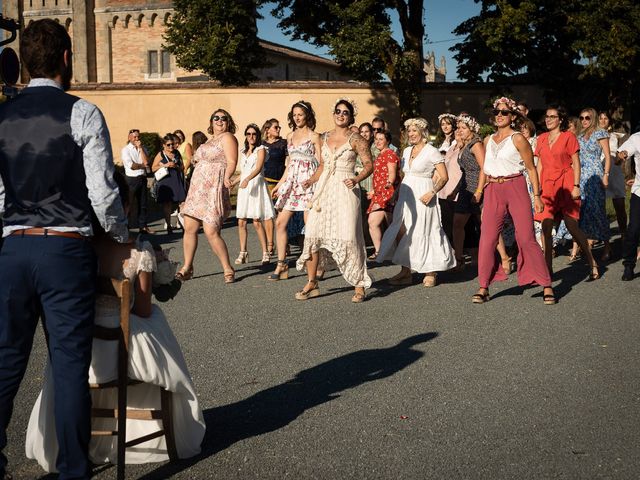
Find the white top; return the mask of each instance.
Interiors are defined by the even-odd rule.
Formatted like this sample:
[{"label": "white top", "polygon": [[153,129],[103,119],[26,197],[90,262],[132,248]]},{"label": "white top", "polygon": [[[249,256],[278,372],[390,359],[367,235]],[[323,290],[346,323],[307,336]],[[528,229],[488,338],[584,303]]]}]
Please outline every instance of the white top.
[{"label": "white top", "polygon": [[121,159],[123,163],[125,171],[125,175],[129,177],[135,177],[147,175],[145,169],[138,169],[134,170],[131,168],[133,163],[141,164],[143,163],[140,156],[140,152],[132,143],[128,143],[121,151]]},{"label": "white top", "polygon": [[444,159],[441,153],[432,145],[427,143],[414,159],[410,161],[410,157],[412,152],[413,146],[409,146],[404,149],[402,157],[402,169],[405,175],[416,175],[431,178],[433,174],[433,168],[422,171],[422,168],[417,168],[422,162],[415,162],[419,158],[423,158],[434,166],[440,163],[444,163]]},{"label": "white top", "polygon": [[629,156],[634,156],[635,166],[636,175],[631,190],[632,194],[640,196],[640,131],[630,136],[618,149],[618,151],[626,151]]},{"label": "white top", "polygon": [[493,177],[501,177],[515,175],[521,173],[525,170],[524,163],[512,139],[514,134],[502,140],[499,144],[495,142],[493,134],[490,138],[487,147],[483,171],[485,174]]}]

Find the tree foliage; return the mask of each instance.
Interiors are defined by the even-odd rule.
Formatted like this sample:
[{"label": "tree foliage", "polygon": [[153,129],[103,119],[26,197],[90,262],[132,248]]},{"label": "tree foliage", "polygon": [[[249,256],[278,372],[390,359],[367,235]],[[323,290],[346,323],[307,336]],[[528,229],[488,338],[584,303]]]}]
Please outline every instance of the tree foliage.
[{"label": "tree foliage", "polygon": [[474,0],[482,3],[481,12],[462,23],[454,30],[454,34],[466,36],[464,40],[451,48],[459,64],[458,75],[465,80],[478,81],[485,75],[491,80],[499,81],[517,74],[523,74],[529,80],[544,86],[557,97],[570,96],[576,87],[576,81],[599,82],[611,88],[632,91],[640,66],[640,4],[634,0]]},{"label": "tree foliage", "polygon": [[214,79],[220,81],[222,85],[245,85],[255,78],[251,70],[265,65],[265,55],[258,43],[256,19],[259,18],[256,0],[174,0],[174,12],[164,36],[167,50],[176,56],[177,65],[189,71],[201,70]]},{"label": "tree foliage", "polygon": [[[276,3],[271,13],[280,19],[279,26],[285,33],[318,46],[327,46],[331,54],[344,70],[358,80],[370,82],[380,81],[386,73],[396,91],[402,118],[417,116],[420,111],[420,86],[423,80],[423,52],[424,26],[422,17],[424,0],[268,0],[263,3]],[[403,41],[399,42],[392,37],[390,10],[396,10],[399,17]]]}]

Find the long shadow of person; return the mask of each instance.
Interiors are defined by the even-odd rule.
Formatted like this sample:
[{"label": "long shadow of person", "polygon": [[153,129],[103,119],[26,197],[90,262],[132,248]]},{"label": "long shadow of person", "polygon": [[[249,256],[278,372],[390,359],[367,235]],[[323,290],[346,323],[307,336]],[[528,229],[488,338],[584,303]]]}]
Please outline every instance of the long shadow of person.
[{"label": "long shadow of person", "polygon": [[393,347],[361,350],[338,357],[306,370],[299,372],[293,379],[262,391],[238,402],[204,411],[204,416],[207,428],[200,455],[186,460],[171,464],[166,464],[140,478],[145,480],[165,478],[186,469],[204,459],[231,446],[236,442],[280,429],[291,423],[307,410],[338,398],[343,391],[357,387],[365,383],[382,379],[395,374],[423,357],[424,353],[411,347],[429,341],[439,336],[435,331],[408,337]]}]

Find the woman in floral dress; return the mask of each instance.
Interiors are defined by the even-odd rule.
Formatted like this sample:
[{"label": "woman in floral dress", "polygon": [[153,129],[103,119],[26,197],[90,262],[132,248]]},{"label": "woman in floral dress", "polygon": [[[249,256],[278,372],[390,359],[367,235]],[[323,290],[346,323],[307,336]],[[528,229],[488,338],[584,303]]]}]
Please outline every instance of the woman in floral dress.
[{"label": "woman in floral dress", "polygon": [[[609,134],[604,130],[597,128],[597,113],[593,108],[582,109],[579,118],[581,125],[581,130],[578,135],[578,139],[580,147],[580,162],[581,166],[580,187],[582,200],[579,227],[585,233],[591,245],[596,241],[604,241],[604,247],[602,255],[602,260],[608,260],[610,253],[609,239],[610,235],[609,222],[606,212],[606,194],[605,190],[608,186],[609,175],[611,164],[609,145]],[[604,162],[600,159],[604,153]]]},{"label": "woman in floral dress", "polygon": [[389,131],[375,133],[374,142],[380,153],[374,162],[374,168],[372,188],[367,194],[370,204],[367,210],[369,231],[375,250],[369,259],[374,260],[377,256],[382,236],[382,224],[385,219],[388,226],[391,222],[392,213],[395,202],[395,193],[400,180],[398,169],[399,158],[395,152],[388,147],[391,141],[391,135]]},{"label": "woman in floral dress", "polygon": [[275,271],[268,278],[272,280],[287,279],[289,267],[286,261],[286,253],[288,240],[287,227],[290,220],[296,212],[304,212],[305,224],[308,206],[312,198],[314,191],[313,184],[306,183],[315,173],[319,164],[320,141],[319,135],[313,131],[316,125],[315,113],[310,103],[302,100],[294,103],[288,115],[288,122],[293,131],[287,136],[289,162],[281,179],[273,190],[272,195],[277,198],[275,207],[279,212],[276,221],[276,238],[278,259]]},{"label": "woman in floral dress", "polygon": [[227,246],[220,233],[224,221],[230,213],[230,202],[229,189],[231,185],[230,177],[235,173],[238,157],[238,144],[234,135],[236,127],[231,115],[225,109],[216,109],[211,117],[208,132],[214,137],[198,148],[191,161],[195,166],[190,187],[182,212],[185,220],[183,241],[184,257],[184,265],[175,276],[183,282],[193,277],[193,262],[198,242],[198,231],[201,225],[212,249],[222,264],[225,283],[233,283],[235,279],[235,271],[230,263]]}]

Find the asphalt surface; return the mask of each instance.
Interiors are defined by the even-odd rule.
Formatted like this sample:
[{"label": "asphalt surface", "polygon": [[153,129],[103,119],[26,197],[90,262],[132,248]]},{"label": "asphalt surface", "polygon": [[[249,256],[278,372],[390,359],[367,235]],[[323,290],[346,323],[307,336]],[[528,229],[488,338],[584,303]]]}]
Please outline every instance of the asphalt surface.
[{"label": "asphalt surface", "polygon": [[[162,306],[188,361],[208,426],[201,455],[181,462],[127,466],[127,478],[165,479],[640,479],[640,372],[638,307],[640,279],[621,283],[622,266],[617,255],[606,267],[600,281],[586,281],[589,271],[584,263],[567,266],[563,256],[555,258],[557,306],[543,306],[540,288],[519,288],[515,275],[491,288],[492,300],[483,305],[470,304],[477,285],[472,268],[459,275],[442,274],[437,288],[425,289],[416,274],[414,286],[392,288],[383,281],[397,272],[398,266],[373,267],[370,272],[375,281],[364,304],[351,304],[352,291],[335,270],[320,285],[322,296],[302,303],[292,297],[305,283],[304,274],[293,270],[288,281],[268,282],[265,275],[274,267],[260,268],[260,253],[254,231],[249,227],[250,264],[239,267],[236,284],[224,285],[220,265],[201,234],[194,279],[186,283],[176,298]],[[9,434],[9,468],[17,479],[47,478],[36,462],[25,459],[24,443],[28,417],[41,384],[46,351],[42,334],[38,332],[29,368],[18,395]],[[173,259],[182,259],[181,235],[154,234],[155,241],[174,247]],[[223,232],[233,259],[238,252],[237,229],[229,224]],[[115,468],[96,467],[96,479],[115,479]]]}]

